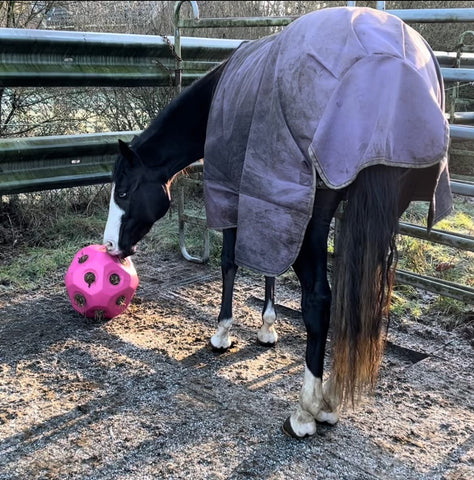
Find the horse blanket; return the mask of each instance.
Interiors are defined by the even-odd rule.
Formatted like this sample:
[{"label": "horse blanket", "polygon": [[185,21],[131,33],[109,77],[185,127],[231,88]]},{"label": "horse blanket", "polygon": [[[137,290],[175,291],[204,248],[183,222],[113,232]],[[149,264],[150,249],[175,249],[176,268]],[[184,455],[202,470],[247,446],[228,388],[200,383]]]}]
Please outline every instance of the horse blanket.
[{"label": "horse blanket", "polygon": [[342,189],[352,183],[361,169],[376,164],[411,168],[416,189],[408,189],[409,200],[430,200],[429,227],[450,212],[452,203],[447,166],[449,127],[444,116],[443,80],[434,54],[421,36],[395,16],[369,8],[336,7],[320,10],[301,17],[277,34],[244,44],[228,59],[214,94],[208,121],[204,160],[204,186],[208,227],[215,229],[237,228],[236,263],[269,276],[278,276],[293,264],[299,252],[312,211],[316,188]]}]

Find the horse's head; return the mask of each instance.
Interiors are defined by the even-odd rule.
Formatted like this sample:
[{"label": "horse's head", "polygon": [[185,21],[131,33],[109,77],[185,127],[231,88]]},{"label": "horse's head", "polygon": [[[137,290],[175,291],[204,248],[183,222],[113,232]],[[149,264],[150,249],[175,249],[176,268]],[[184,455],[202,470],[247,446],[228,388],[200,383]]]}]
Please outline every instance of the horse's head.
[{"label": "horse's head", "polygon": [[166,179],[162,172],[157,171],[145,165],[133,149],[123,142],[119,141],[120,153],[114,168],[112,189],[108,217],[103,240],[109,252],[113,255],[125,257],[134,253],[135,246],[149,231],[154,223],[160,218],[164,216],[170,205],[170,199]]}]

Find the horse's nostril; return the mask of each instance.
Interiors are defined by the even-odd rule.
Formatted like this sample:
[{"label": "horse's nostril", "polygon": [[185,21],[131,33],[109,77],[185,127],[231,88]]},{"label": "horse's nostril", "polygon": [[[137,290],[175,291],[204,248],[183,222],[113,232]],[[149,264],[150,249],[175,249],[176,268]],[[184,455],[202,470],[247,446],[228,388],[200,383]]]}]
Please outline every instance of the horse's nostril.
[{"label": "horse's nostril", "polygon": [[115,246],[114,242],[110,241],[107,241],[105,244],[106,248],[108,252],[112,251],[116,249]]}]

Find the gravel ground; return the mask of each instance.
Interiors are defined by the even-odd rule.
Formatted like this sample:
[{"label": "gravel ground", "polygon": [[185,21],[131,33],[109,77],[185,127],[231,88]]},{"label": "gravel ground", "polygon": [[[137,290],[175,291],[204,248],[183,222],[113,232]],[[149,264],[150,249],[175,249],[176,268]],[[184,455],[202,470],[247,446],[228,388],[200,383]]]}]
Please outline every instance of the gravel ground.
[{"label": "gravel ground", "polygon": [[217,268],[187,263],[177,254],[167,252],[150,259],[138,255],[135,262],[142,282],[133,303],[123,315],[101,324],[86,321],[71,309],[62,283],[40,286],[28,295],[11,292],[0,294],[0,479],[254,479],[474,479],[474,420],[472,327],[461,325],[450,332],[442,328],[441,318],[423,318],[419,321],[393,321],[380,380],[374,397],[355,410],[345,411],[336,427],[320,426],[317,435],[301,442],[282,435],[281,425],[296,403],[302,381],[305,334],[298,310],[299,292],[286,280],[277,285],[279,345],[268,350],[256,344],[264,280],[248,272],[240,272],[235,297],[235,346],[226,354],[216,355],[209,349],[208,340],[213,333],[220,299],[220,275]]}]

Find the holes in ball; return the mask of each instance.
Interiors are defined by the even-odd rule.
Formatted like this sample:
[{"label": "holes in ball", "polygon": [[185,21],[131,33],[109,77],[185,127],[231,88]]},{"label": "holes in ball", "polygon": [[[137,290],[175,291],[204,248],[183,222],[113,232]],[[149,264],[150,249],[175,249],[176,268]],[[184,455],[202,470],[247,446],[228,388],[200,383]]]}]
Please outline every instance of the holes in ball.
[{"label": "holes in ball", "polygon": [[81,264],[85,263],[89,257],[87,254],[82,255],[78,260],[78,263]]},{"label": "holes in ball", "polygon": [[123,296],[119,296],[116,301],[116,305],[120,306],[124,306],[126,302],[126,297],[122,295]]},{"label": "holes in ball", "polygon": [[93,282],[94,283],[96,279],[95,274],[91,272],[87,272],[84,276],[84,281],[88,284],[89,288]]},{"label": "holes in ball", "polygon": [[114,273],[110,275],[109,280],[112,285],[118,285],[120,282],[120,276],[118,274]]},{"label": "holes in ball", "polygon": [[74,297],[74,300],[77,306],[82,307],[84,307],[86,303],[86,300],[84,296],[80,294],[76,294]]}]

